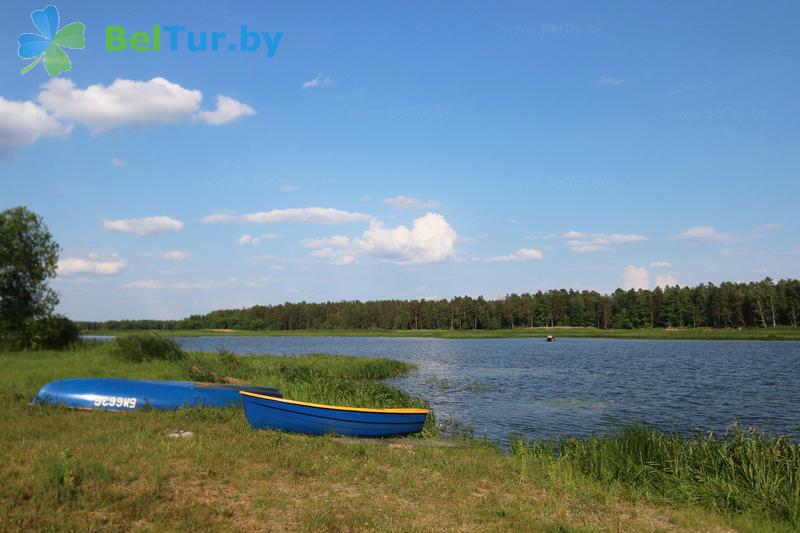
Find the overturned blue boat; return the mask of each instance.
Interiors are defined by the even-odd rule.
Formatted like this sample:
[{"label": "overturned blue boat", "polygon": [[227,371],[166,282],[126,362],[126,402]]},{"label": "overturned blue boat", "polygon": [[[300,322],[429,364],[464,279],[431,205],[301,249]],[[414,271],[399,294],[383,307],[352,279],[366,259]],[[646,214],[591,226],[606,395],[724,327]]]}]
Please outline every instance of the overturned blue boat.
[{"label": "overturned blue boat", "polygon": [[73,378],[57,380],[46,384],[33,399],[33,403],[63,405],[70,408],[115,411],[129,411],[148,407],[156,409],[167,410],[196,406],[223,407],[242,405],[241,390],[262,394],[280,397],[280,392],[274,388],[195,382],[146,380],[107,378]]},{"label": "overturned blue boat", "polygon": [[317,435],[332,433],[343,435],[366,437],[385,437],[406,435],[422,431],[429,410],[416,408],[401,408],[387,409],[343,407],[295,401],[243,389],[240,393],[244,398],[245,412],[248,421],[255,429],[271,429]]}]

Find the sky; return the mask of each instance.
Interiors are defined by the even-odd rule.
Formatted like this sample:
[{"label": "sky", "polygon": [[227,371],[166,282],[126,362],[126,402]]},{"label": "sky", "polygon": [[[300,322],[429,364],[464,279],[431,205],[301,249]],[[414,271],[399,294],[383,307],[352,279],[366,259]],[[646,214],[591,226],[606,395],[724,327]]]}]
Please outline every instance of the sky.
[{"label": "sky", "polygon": [[[296,301],[505,295],[557,288],[610,290],[800,276],[800,198],[799,4],[795,2],[350,2],[57,2],[61,28],[75,21],[85,23],[85,49],[65,49],[72,69],[50,78],[42,62],[23,75],[19,72],[34,60],[18,56],[18,34],[39,33],[30,14],[47,3],[22,1],[7,4],[0,25],[0,210],[22,204],[41,215],[61,248],[58,276],[52,284],[62,298],[57,310],[74,319],[179,318],[216,309]],[[132,51],[132,33],[141,47],[159,24],[161,50]],[[107,27],[125,32],[127,50],[107,50]],[[226,33],[212,52],[211,32]],[[248,42],[254,51],[240,50],[243,25]]]}]

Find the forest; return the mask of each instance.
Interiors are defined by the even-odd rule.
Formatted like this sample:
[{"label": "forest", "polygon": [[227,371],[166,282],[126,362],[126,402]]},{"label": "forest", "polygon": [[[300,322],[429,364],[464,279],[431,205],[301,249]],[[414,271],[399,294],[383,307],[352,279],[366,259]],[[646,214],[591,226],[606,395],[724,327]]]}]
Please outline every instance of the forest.
[{"label": "forest", "polygon": [[792,279],[777,281],[767,278],[758,282],[741,283],[701,284],[694,287],[669,287],[650,290],[617,290],[610,294],[562,289],[510,295],[498,299],[464,296],[438,300],[404,300],[346,301],[315,303],[302,302],[240,309],[215,310],[205,315],[195,315],[179,320],[119,320],[99,322],[78,322],[82,329],[89,331],[110,330],[179,330],[212,329],[269,330],[360,329],[410,330],[424,329],[482,330],[564,326],[626,329],[649,328],[765,328],[781,326],[797,327],[800,316],[800,280]]}]

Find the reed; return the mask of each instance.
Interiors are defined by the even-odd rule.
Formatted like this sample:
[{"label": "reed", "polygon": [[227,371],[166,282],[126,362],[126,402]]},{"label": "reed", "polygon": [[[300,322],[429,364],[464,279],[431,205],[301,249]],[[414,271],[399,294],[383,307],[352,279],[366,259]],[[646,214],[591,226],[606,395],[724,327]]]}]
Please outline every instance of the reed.
[{"label": "reed", "polygon": [[556,461],[570,465],[586,476],[604,483],[617,482],[636,495],[655,501],[683,504],[697,504],[726,512],[759,514],[800,525],[800,446],[785,436],[770,436],[756,430],[744,430],[735,426],[723,434],[699,434],[687,439],[682,435],[644,426],[631,426],[607,436],[595,436],[585,439],[568,438],[555,441],[528,441],[518,438],[512,439],[510,449],[513,456]]},{"label": "reed", "polygon": [[186,354],[180,348],[179,344],[173,339],[152,334],[139,334],[122,336],[116,339],[111,350],[112,355],[120,359],[135,362],[141,362],[157,360],[172,361],[178,361],[186,358]]}]

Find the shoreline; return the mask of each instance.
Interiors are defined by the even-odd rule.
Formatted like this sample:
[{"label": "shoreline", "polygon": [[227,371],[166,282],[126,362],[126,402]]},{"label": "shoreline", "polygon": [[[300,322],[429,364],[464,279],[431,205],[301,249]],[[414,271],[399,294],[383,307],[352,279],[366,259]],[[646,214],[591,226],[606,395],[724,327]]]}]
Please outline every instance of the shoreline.
[{"label": "shoreline", "polygon": [[[354,530],[433,529],[678,531],[789,530],[797,526],[797,503],[783,462],[795,456],[790,442],[740,433],[723,443],[700,436],[694,440],[637,427],[609,436],[558,442],[568,453],[556,457],[554,441],[516,439],[507,454],[479,438],[444,438],[432,423],[420,435],[382,441],[252,430],[240,409],[191,408],[174,411],[145,410],[128,413],[74,410],[28,403],[35,391],[48,380],[72,376],[99,375],[145,379],[196,379],[194,366],[254,383],[277,385],[290,396],[332,403],[415,405],[421,401],[374,380],[404,373],[411,368],[401,362],[349,356],[255,356],[242,363],[225,354],[189,352],[184,360],[136,362],[115,357],[111,344],[93,344],[66,351],[0,352],[0,360],[8,370],[0,383],[0,408],[7,423],[0,437],[0,459],[11,467],[0,475],[0,503],[7,512],[0,525],[14,530],[75,529],[127,529],[132,522],[145,529],[227,529],[234,523],[290,530],[349,529]],[[768,488],[780,483],[776,492],[748,482],[739,470],[739,464],[766,471]],[[714,480],[708,485],[680,472],[696,471]],[[717,467],[714,457],[732,457],[736,456]],[[637,450],[651,450],[644,463]]]},{"label": "shoreline", "polygon": [[245,330],[223,329],[173,330],[82,330],[81,335],[113,336],[148,333],[176,337],[228,336],[279,337],[384,337],[462,339],[544,338],[548,335],[553,335],[555,339],[560,338],[667,340],[721,340],[800,341],[800,328],[781,327],[773,328],[751,328],[739,330],[702,328],[692,329],[686,328],[664,329],[660,328],[646,329],[609,329],[566,327],[526,328],[491,330],[364,330],[342,329],[310,330]]}]

